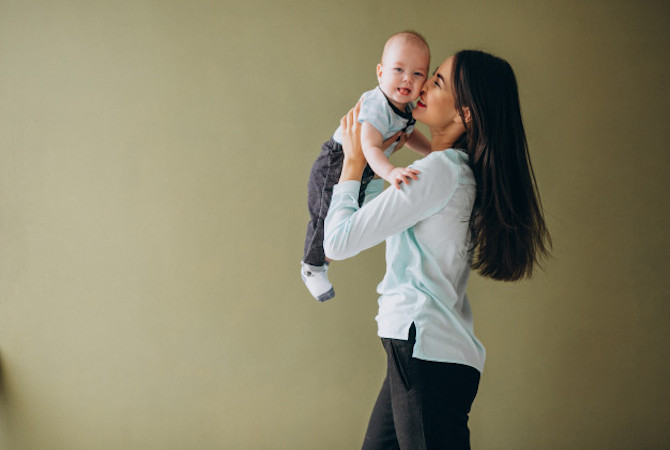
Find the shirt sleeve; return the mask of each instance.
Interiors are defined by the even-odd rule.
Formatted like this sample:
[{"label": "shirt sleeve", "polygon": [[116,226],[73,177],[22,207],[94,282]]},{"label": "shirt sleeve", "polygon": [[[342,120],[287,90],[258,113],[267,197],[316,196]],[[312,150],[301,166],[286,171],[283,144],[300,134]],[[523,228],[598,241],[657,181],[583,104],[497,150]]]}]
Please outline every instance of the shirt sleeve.
[{"label": "shirt sleeve", "polygon": [[378,99],[370,95],[365,98],[362,103],[358,118],[359,123],[368,122],[384,136],[387,134],[391,124],[389,115],[384,104]]},{"label": "shirt sleeve", "polygon": [[366,188],[364,201],[363,206],[370,202],[370,201],[378,196],[383,191],[384,187],[384,181],[381,179],[372,179],[368,184]]},{"label": "shirt sleeve", "polygon": [[[348,181],[335,185],[329,211],[325,221],[324,249],[327,257],[336,260],[346,259],[380,243],[390,236],[404,231],[443,208],[449,201],[457,187],[458,174],[457,169],[440,164],[430,155],[412,166],[421,171],[418,180],[412,180],[409,185],[403,185],[399,191],[392,185],[360,209],[357,202],[360,183],[356,181]],[[372,188],[379,188],[378,184]]]}]

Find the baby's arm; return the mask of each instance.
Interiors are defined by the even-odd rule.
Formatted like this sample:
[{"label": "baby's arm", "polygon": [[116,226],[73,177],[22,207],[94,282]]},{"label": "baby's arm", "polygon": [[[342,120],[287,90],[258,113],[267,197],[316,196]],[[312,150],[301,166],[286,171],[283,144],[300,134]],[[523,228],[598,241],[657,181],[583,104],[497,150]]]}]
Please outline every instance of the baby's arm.
[{"label": "baby's arm", "polygon": [[401,183],[409,184],[409,179],[417,180],[418,171],[414,169],[404,168],[400,168],[393,166],[383,152],[382,148],[383,138],[382,134],[373,126],[367,122],[363,122],[361,132],[361,141],[363,152],[368,163],[376,174],[385,180],[394,185],[399,189]]},{"label": "baby's arm", "polygon": [[425,156],[431,153],[431,145],[429,140],[419,130],[415,129],[408,138],[407,143],[408,147],[420,155]]}]

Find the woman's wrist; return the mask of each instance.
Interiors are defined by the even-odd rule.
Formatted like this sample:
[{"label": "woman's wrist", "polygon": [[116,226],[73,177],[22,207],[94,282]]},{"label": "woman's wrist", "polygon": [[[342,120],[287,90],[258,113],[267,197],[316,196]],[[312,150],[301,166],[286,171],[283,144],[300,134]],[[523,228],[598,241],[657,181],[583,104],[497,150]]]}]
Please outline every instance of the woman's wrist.
[{"label": "woman's wrist", "polygon": [[340,177],[339,181],[342,182],[353,180],[356,181],[361,181],[363,173],[365,169],[366,163],[365,159],[360,160],[356,159],[349,158],[345,156]]}]

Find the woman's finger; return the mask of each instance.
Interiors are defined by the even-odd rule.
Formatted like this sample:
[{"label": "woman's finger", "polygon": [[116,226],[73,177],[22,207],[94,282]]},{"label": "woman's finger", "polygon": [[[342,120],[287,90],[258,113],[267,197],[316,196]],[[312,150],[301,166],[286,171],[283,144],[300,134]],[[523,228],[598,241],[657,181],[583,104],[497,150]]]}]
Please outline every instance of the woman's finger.
[{"label": "woman's finger", "polygon": [[360,111],[361,105],[360,99],[355,106],[347,112],[347,114],[341,118],[340,123],[344,131],[348,131],[350,129],[356,129],[358,126],[358,115]]},{"label": "woman's finger", "polygon": [[403,132],[402,131],[398,131],[392,136],[387,139],[383,140],[381,147],[383,151],[387,149],[396,142],[398,142],[402,137]]},{"label": "woman's finger", "polygon": [[362,103],[360,99],[356,104],[354,108],[353,107],[354,113],[354,117],[357,121],[360,111]]},{"label": "woman's finger", "polygon": [[356,104],[352,110],[352,119],[351,126],[355,129],[357,129],[360,125],[358,121],[358,117],[360,112],[361,106],[361,101],[359,100]]},{"label": "woman's finger", "polygon": [[343,130],[343,131],[347,131],[350,123],[351,109],[341,118],[340,125],[342,126]]},{"label": "woman's finger", "polygon": [[357,122],[357,116],[354,108],[350,109],[348,114],[347,116],[348,122],[348,126],[352,131],[355,130],[355,126]]}]

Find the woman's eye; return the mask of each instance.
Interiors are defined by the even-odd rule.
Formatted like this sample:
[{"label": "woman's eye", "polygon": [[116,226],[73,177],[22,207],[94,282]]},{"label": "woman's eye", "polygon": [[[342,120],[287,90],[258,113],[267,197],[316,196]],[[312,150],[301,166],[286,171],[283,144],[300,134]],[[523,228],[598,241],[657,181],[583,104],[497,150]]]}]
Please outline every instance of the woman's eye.
[{"label": "woman's eye", "polygon": [[439,87],[439,83],[436,81],[434,81],[435,86]]}]

